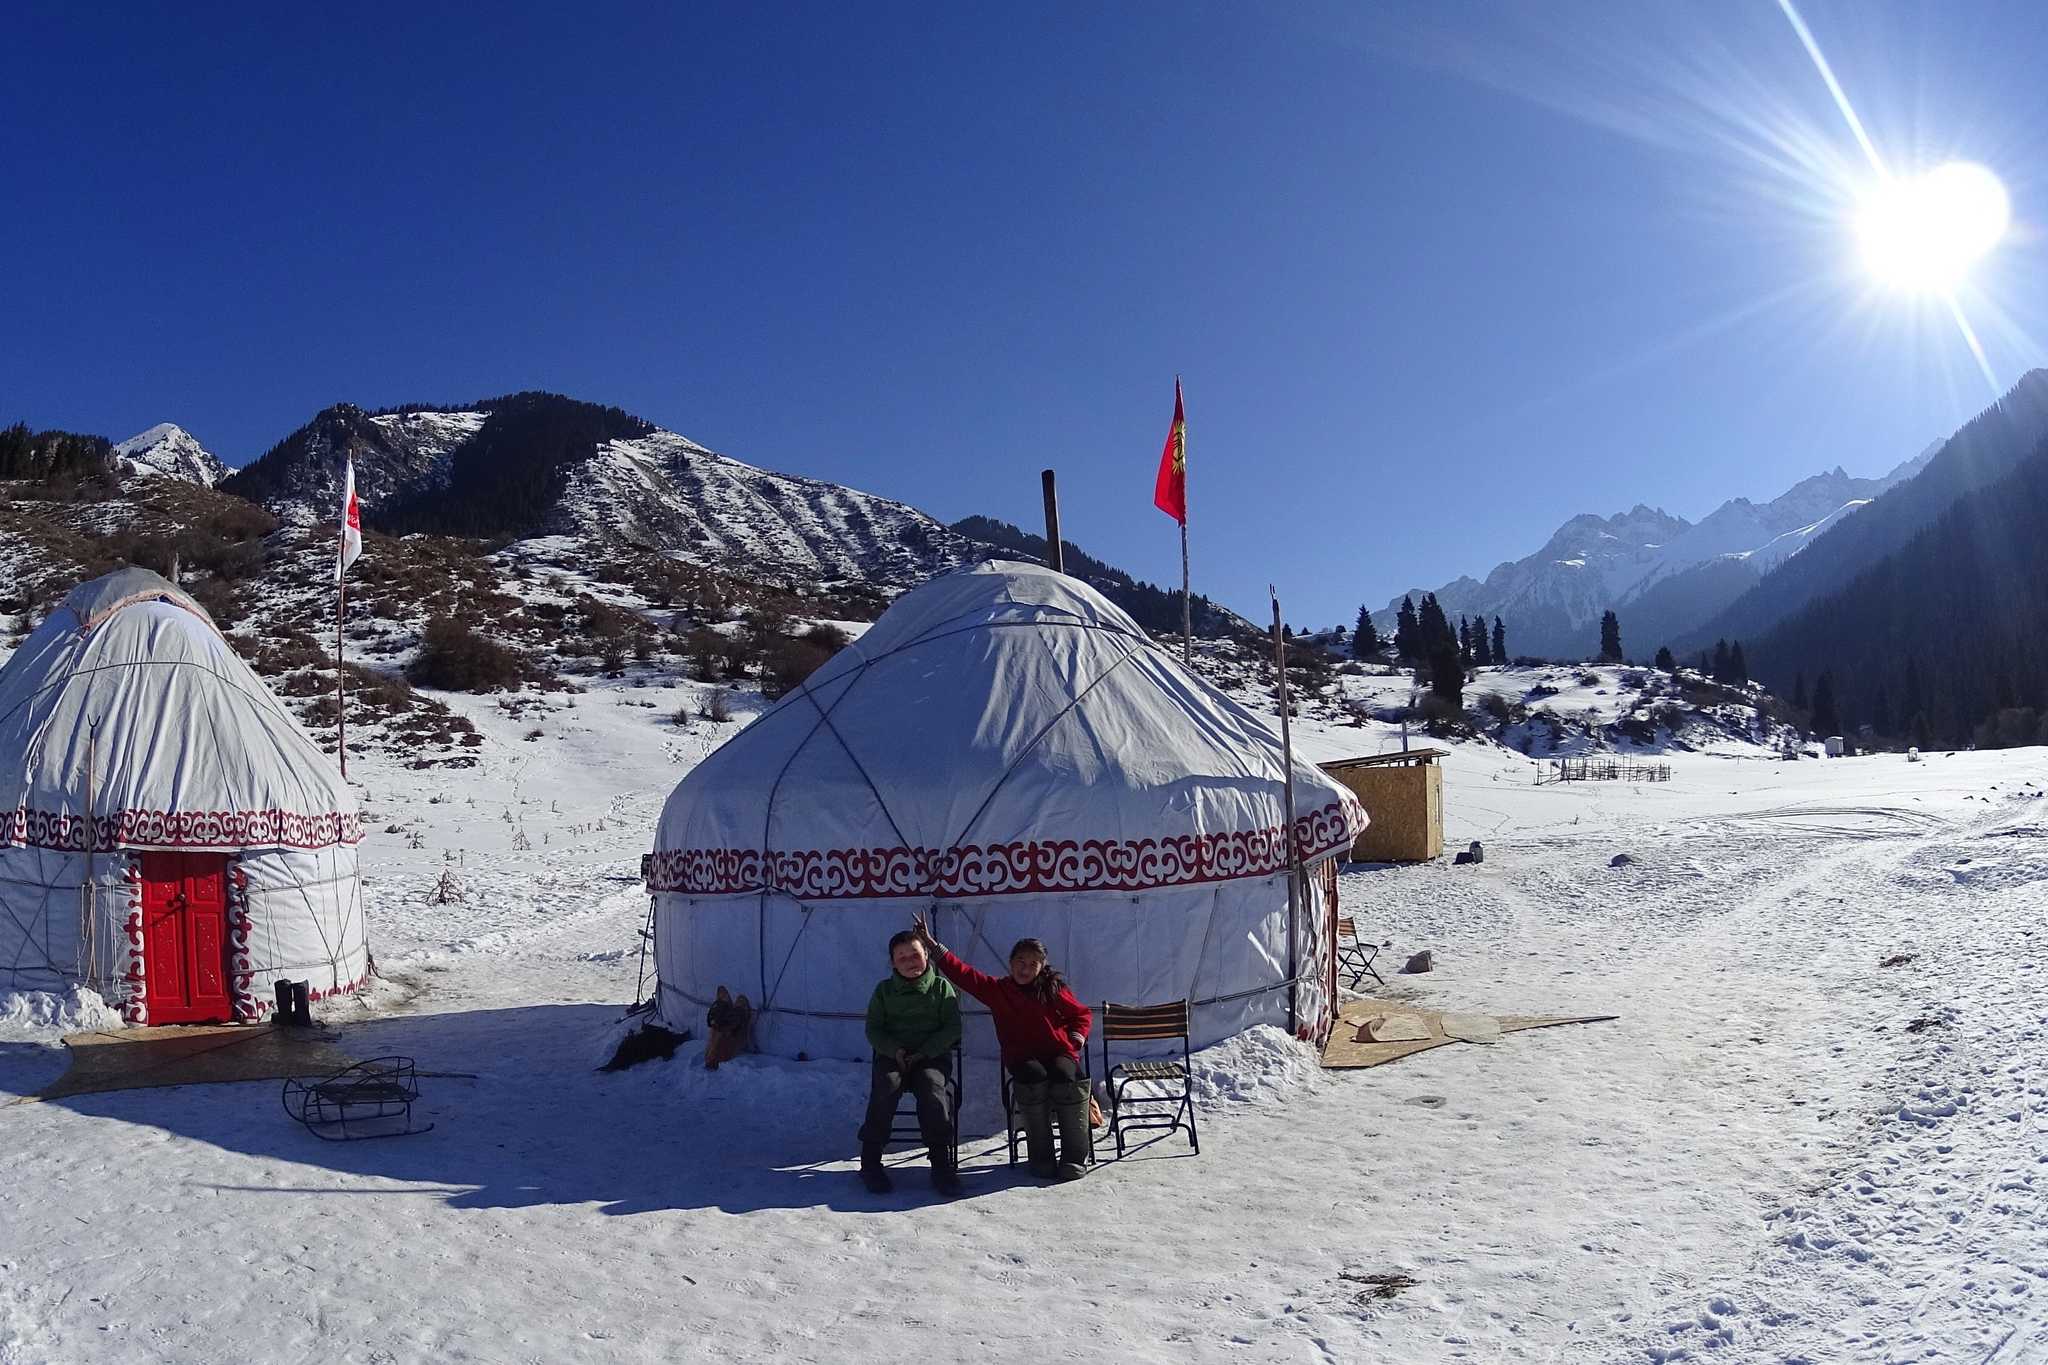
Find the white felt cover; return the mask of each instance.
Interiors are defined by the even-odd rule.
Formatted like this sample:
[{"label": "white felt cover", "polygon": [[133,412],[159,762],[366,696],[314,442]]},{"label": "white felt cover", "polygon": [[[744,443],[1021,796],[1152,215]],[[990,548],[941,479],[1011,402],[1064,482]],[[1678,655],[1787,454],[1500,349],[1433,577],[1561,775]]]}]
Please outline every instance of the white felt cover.
[{"label": "white felt cover", "polygon": [[[750,995],[759,1010],[757,1045],[787,1055],[864,1056],[859,1013],[887,966],[885,941],[917,908],[934,911],[938,936],[985,970],[1000,971],[1014,938],[1039,936],[1085,1002],[1195,1000],[1196,1046],[1287,1016],[1290,973],[1314,977],[1328,912],[1314,876],[1290,954],[1281,743],[1264,724],[1152,643],[1127,615],[1079,580],[1027,564],[993,562],[937,578],[900,599],[865,636],[692,771],[666,802],[650,863],[664,1014],[691,1023],[721,984]],[[1295,852],[1309,864],[1343,852],[1365,825],[1355,800],[1311,765],[1295,763]],[[1320,976],[1295,1001],[1304,1015],[1325,1010]],[[984,1024],[969,1029],[970,1051],[993,1052]]]}]

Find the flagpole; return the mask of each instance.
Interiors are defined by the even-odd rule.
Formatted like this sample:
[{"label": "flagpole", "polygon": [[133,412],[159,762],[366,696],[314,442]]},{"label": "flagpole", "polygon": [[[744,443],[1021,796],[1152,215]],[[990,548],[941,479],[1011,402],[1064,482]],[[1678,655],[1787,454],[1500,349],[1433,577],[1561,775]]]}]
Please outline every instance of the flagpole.
[{"label": "flagpole", "polygon": [[1180,520],[1180,534],[1183,575],[1183,667],[1191,667],[1191,601],[1187,525],[1186,468],[1186,439],[1181,397],[1181,376],[1176,374],[1176,416],[1182,419],[1181,435],[1182,479],[1182,516]]},{"label": "flagpole", "polygon": [[1296,814],[1291,735],[1291,697],[1286,671],[1285,633],[1276,589],[1269,584],[1273,621],[1271,628],[1276,670],[1282,744],[1283,792],[1288,889],[1287,965],[1289,991],[1288,1002],[1288,1031],[1298,1036],[1298,962],[1297,955],[1298,909],[1306,889],[1305,874],[1296,837]]},{"label": "flagpole", "polygon": [[338,731],[337,746],[340,771],[343,780],[347,781],[347,767],[345,737],[346,715],[344,648],[345,600],[345,561],[347,525],[347,509],[344,505],[342,523],[338,534],[337,557],[337,613],[336,636],[337,712]]},{"label": "flagpole", "polygon": [[1191,610],[1187,524],[1183,518],[1180,527],[1180,538],[1183,575],[1183,665],[1191,665]]}]

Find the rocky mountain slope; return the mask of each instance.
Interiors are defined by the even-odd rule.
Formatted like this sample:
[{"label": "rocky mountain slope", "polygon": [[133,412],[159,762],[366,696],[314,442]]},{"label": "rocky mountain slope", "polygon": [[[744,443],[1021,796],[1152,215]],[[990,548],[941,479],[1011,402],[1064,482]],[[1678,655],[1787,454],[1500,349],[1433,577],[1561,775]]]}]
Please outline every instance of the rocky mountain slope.
[{"label": "rocky mountain slope", "polygon": [[1711,643],[1716,636],[1752,639],[1834,593],[1844,589],[1933,526],[1956,502],[2005,478],[2029,458],[2048,434],[2048,370],[2034,370],[2023,376],[2011,390],[1928,455],[1914,475],[1856,515],[1845,520],[1689,632],[1673,632],[1672,646],[1685,654]]},{"label": "rocky mountain slope", "polygon": [[[1610,517],[1587,514],[1567,520],[1535,554],[1498,565],[1483,582],[1464,576],[1435,590],[1448,615],[1500,616],[1510,623],[1517,653],[1564,658],[1589,656],[1596,646],[1600,614],[1612,608],[1623,615],[1626,640],[1646,644],[1645,654],[1665,640],[1697,628],[1826,530],[1921,469],[1938,445],[1878,478],[1855,478],[1839,468],[1807,479],[1765,503],[1733,498],[1697,523],[1642,505]],[[1390,630],[1400,601],[1396,597],[1375,620]]]},{"label": "rocky mountain slope", "polygon": [[1752,666],[1781,689],[1826,679],[1840,730],[1921,745],[2003,747],[2048,743],[2048,549],[2048,436],[1998,480],[1956,497],[1930,524],[1833,591],[1822,593],[1750,640]]},{"label": "rocky mountain slope", "polygon": [[260,503],[292,525],[333,519],[344,452],[353,457],[366,527],[396,532],[442,533],[501,540],[568,535],[600,547],[659,553],[681,564],[736,569],[749,578],[782,584],[903,589],[946,567],[980,557],[990,550],[904,503],[819,480],[775,473],[732,459],[621,411],[531,392],[454,408],[370,413],[346,404],[329,408],[225,484],[226,490]]}]

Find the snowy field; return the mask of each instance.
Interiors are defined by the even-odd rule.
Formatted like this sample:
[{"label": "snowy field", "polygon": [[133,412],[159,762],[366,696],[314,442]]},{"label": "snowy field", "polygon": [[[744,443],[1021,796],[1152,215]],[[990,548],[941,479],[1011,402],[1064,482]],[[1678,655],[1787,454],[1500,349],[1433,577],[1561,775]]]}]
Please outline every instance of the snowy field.
[{"label": "snowy field", "polygon": [[[1668,785],[1536,784],[1537,765],[1489,744],[1461,745],[1446,765],[1448,840],[1485,840],[1484,865],[1350,870],[1342,896],[1392,961],[1431,948],[1438,970],[1389,989],[1433,1008],[1621,1015],[1621,1020],[1440,1049],[1368,1072],[1320,1073],[1305,1050],[1269,1032],[1203,1056],[1202,1155],[1174,1137],[1059,1188],[1012,1177],[992,1139],[968,1144],[963,1198],[937,1201],[908,1153],[893,1196],[866,1195],[852,1163],[863,1067],[750,1058],[705,1074],[690,1044],[672,1061],[605,1076],[592,1071],[638,971],[639,861],[666,790],[734,726],[670,723],[702,688],[599,688],[516,720],[487,702],[451,698],[484,734],[478,769],[412,771],[390,758],[353,761],[373,818],[364,856],[381,987],[331,1012],[353,1052],[410,1052],[426,1069],[477,1075],[423,1080],[431,1134],[385,1142],[324,1145],[285,1119],[273,1083],[125,1092],[0,1109],[8,1179],[0,1214],[0,1362],[892,1360],[1016,1357],[1161,1361],[2048,1360],[2047,927],[2048,750],[1798,762],[1681,753]],[[62,1071],[56,1027],[20,1000],[0,1021],[0,1104]],[[1389,748],[1388,729],[1301,726],[1303,747],[1321,759]],[[995,1077],[970,1070],[970,1118],[989,1125]],[[1414,1284],[1379,1299],[1367,1275],[1404,1275]],[[444,872],[462,882],[461,902],[431,902]]]}]

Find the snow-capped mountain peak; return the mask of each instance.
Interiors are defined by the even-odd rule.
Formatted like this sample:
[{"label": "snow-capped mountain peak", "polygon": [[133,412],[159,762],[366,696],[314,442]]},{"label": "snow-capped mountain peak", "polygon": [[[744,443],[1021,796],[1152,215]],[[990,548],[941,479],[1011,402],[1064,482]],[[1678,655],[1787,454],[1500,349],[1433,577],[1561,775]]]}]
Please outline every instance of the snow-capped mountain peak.
[{"label": "snow-capped mountain peak", "polygon": [[189,432],[173,423],[160,423],[114,446],[114,454],[124,474],[147,477],[168,477],[211,487],[227,476],[228,470],[224,463],[202,446]]},{"label": "snow-capped mountain peak", "polygon": [[[1465,576],[1436,590],[1440,605],[1453,617],[1467,612],[1504,618],[1519,649],[1544,656],[1573,657],[1592,648],[1601,612],[1613,608],[1634,625],[1638,639],[1658,642],[1696,624],[1848,515],[1919,471],[1942,443],[1938,443],[1879,478],[1857,478],[1838,467],[1805,479],[1766,503],[1732,497],[1696,523],[1642,504],[1610,517],[1584,513],[1566,520],[1535,554],[1498,565],[1481,584]],[[1375,617],[1390,629],[1399,598]]]}]

